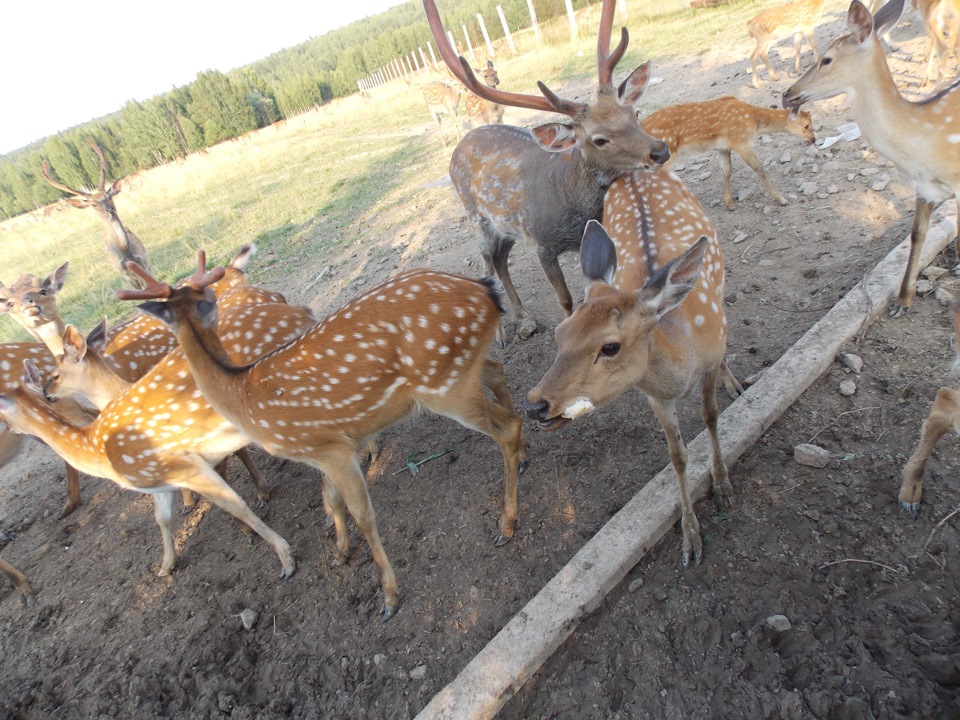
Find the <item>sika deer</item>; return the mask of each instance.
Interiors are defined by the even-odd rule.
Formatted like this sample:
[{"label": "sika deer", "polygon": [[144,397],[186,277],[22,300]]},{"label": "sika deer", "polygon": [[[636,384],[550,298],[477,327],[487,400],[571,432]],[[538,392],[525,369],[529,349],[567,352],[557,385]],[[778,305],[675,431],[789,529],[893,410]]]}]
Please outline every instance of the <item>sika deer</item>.
[{"label": "sika deer", "polygon": [[758,135],[772,133],[788,133],[801,138],[812,144],[815,139],[809,112],[791,113],[784,109],[771,109],[752,106],[728,95],[714,100],[679,104],[662,108],[642,121],[642,125],[648,133],[665,141],[670,149],[670,159],[664,167],[669,169],[678,155],[689,152],[719,151],[724,183],[724,202],[729,210],[735,210],[730,187],[731,170],[731,151],[737,153],[760,178],[770,195],[781,205],[787,205],[787,200],[770,181],[753,149],[753,143]]},{"label": "sika deer", "polygon": [[649,136],[640,125],[634,107],[647,86],[651,63],[639,67],[617,88],[612,83],[612,72],[628,47],[628,32],[623,28],[620,42],[611,54],[609,49],[614,10],[614,0],[604,0],[598,35],[598,88],[596,100],[589,104],[560,98],[542,83],[537,83],[544,97],[500,91],[478,82],[465,58],[457,58],[445,35],[434,0],[423,0],[431,31],[447,66],[472,93],[494,103],[567,115],[573,124],[549,123],[530,130],[504,125],[488,125],[470,132],[456,148],[451,158],[450,176],[476,230],[488,276],[495,270],[515,310],[520,337],[525,338],[537,330],[537,323],[522,304],[509,273],[508,262],[512,245],[525,237],[533,242],[544,270],[566,315],[572,312],[573,302],[558,261],[560,253],[578,250],[585,222],[601,217],[604,195],[611,182],[619,175],[665,163],[670,155],[666,144]]},{"label": "sika deer", "polygon": [[[926,464],[935,446],[942,436],[951,430],[960,433],[960,390],[942,386],[938,391],[928,416],[922,426],[920,439],[902,473],[902,482],[898,497],[900,505],[915,517],[919,514],[923,483]],[[953,307],[953,317],[954,333],[957,344],[957,356],[954,362],[954,374],[960,369],[960,302],[955,301]]]},{"label": "sika deer", "polygon": [[622,176],[611,185],[605,201],[604,217],[611,236],[595,220],[586,224],[581,251],[581,264],[586,284],[585,302],[556,328],[557,356],[552,366],[524,400],[525,413],[545,430],[555,430],[573,419],[609,403],[634,386],[646,396],[667,437],[670,459],[678,478],[683,538],[682,557],[684,565],[702,560],[702,544],[697,520],[686,485],[686,451],[679,429],[676,401],[701,383],[701,415],[711,438],[713,455],[713,489],[718,502],[726,508],[732,504],[732,489],[717,438],[716,382],[719,377],[731,393],[740,388],[724,363],[727,325],[723,309],[724,263],[715,231],[695,197],[673,173],[661,170]]},{"label": "sika deer", "polygon": [[[518,472],[527,460],[521,420],[515,415],[501,364],[486,357],[502,311],[489,281],[476,281],[440,272],[413,270],[398,274],[344,306],[297,339],[251,364],[237,365],[224,350],[215,331],[217,311],[214,295],[207,287],[222,275],[222,267],[205,273],[205,258],[201,251],[197,273],[182,287],[174,289],[132,266],[147,282],[146,290],[117,292],[122,299],[163,299],[140,305],[141,309],[164,320],[176,334],[199,388],[216,409],[267,451],[315,466],[325,474],[324,503],[334,517],[338,559],[345,561],[349,550],[345,505],[366,538],[379,571],[384,595],[383,619],[391,617],[398,607],[397,580],[378,533],[375,518],[356,454],[364,440],[415,411],[426,408],[494,438],[504,459],[504,497],[498,546],[512,538],[517,515]],[[491,389],[498,402],[489,401],[483,388]]]},{"label": "sika deer", "polygon": [[76,208],[93,208],[106,225],[104,240],[107,256],[114,269],[130,281],[139,283],[139,278],[132,278],[127,273],[125,263],[129,261],[135,261],[143,267],[149,267],[149,262],[146,250],[141,240],[131,231],[124,226],[118,215],[113,198],[121,190],[121,180],[115,181],[110,188],[106,188],[106,163],[103,152],[93,141],[87,141],[98,155],[100,163],[100,173],[98,187],[95,191],[78,190],[56,181],[51,177],[48,163],[44,161],[42,167],[42,175],[50,185],[74,196],[67,199],[67,203]]},{"label": "sika deer", "polygon": [[[465,102],[465,107],[473,129],[483,125],[498,124],[503,122],[504,106],[490,101],[468,92]],[[499,78],[492,61],[488,60],[485,70],[474,70],[486,86],[496,88],[499,84]]]},{"label": "sika deer", "polygon": [[800,74],[802,38],[805,37],[814,54],[815,59],[820,59],[815,42],[814,31],[823,11],[825,0],[801,0],[765,10],[747,22],[748,31],[756,45],[751,57],[752,83],[754,87],[759,87],[757,68],[757,58],[761,58],[774,82],[779,79],[767,57],[768,50],[774,43],[785,36],[794,35],[795,45],[795,73]]},{"label": "sika deer", "polygon": [[951,54],[960,59],[958,52],[960,45],[960,0],[913,0],[913,4],[922,18],[929,38],[929,44],[927,49],[928,63],[924,80],[924,86],[932,81],[938,85],[943,80]]},{"label": "sika deer", "polygon": [[909,259],[897,299],[890,314],[896,317],[907,312],[913,301],[920,252],[934,206],[960,194],[960,80],[925,100],[912,103],[901,96],[893,80],[878,38],[895,25],[903,9],[903,0],[891,0],[872,17],[860,0],[854,0],[849,7],[847,18],[849,33],[833,41],[819,62],[787,90],[782,99],[784,107],[799,108],[803,103],[846,94],[850,107],[865,140],[897,166],[917,187],[917,195]]},{"label": "sika deer", "polygon": [[459,119],[457,114],[461,95],[459,91],[443,82],[435,81],[422,86],[422,90],[425,102],[438,128],[438,133],[445,146],[447,143],[442,130],[441,115],[448,114],[454,126],[458,143],[462,137]]}]

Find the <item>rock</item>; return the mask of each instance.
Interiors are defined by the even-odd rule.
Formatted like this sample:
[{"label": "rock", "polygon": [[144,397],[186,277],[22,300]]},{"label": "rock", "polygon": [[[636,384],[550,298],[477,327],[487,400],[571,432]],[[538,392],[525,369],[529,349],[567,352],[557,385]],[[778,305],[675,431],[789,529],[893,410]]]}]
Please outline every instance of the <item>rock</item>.
[{"label": "rock", "polygon": [[240,618],[244,628],[247,630],[251,630],[256,623],[258,618],[258,613],[250,608],[245,608],[240,614]]},{"label": "rock", "polygon": [[804,716],[804,709],[805,705],[801,696],[798,692],[786,692],[780,704],[780,720],[801,720]]},{"label": "rock", "polygon": [[422,680],[426,677],[427,673],[427,669],[426,665],[421,664],[413,668],[409,673],[409,677],[414,680]]},{"label": "rock", "polygon": [[842,360],[844,365],[856,374],[860,373],[864,365],[863,360],[857,355],[848,353],[842,356]]},{"label": "rock", "polygon": [[792,155],[790,151],[786,151],[779,157],[779,162],[782,164],[790,163],[792,159]]},{"label": "rock", "polygon": [[732,239],[733,244],[740,244],[749,237],[745,232],[740,232],[735,236],[733,240]]},{"label": "rock", "polygon": [[834,172],[839,170],[839,163],[831,160],[824,163],[821,169],[825,172]]},{"label": "rock", "polygon": [[764,625],[778,633],[782,633],[791,629],[792,625],[787,617],[781,614],[776,614],[767,618]]},{"label": "rock", "polygon": [[825,467],[829,462],[831,458],[831,454],[828,450],[812,444],[806,443],[794,446],[794,460],[799,464],[810,467],[821,468]]},{"label": "rock", "polygon": [[763,374],[763,370],[762,370],[747,377],[742,381],[745,386],[750,386],[754,384],[760,380]]},{"label": "rock", "polygon": [[804,195],[809,196],[816,194],[818,190],[818,187],[816,183],[807,181],[801,184],[799,189]]},{"label": "rock", "polygon": [[384,662],[386,661],[387,657],[384,653],[379,653],[374,656],[373,661],[376,666],[380,666]]},{"label": "rock", "polygon": [[880,169],[876,167],[868,167],[860,169],[860,175],[866,177],[875,175],[879,173]]},{"label": "rock", "polygon": [[933,291],[933,284],[929,280],[921,279],[916,282],[915,290],[918,295],[924,295],[928,294]]},{"label": "rock", "polygon": [[848,181],[854,181],[856,178],[856,173],[848,173],[847,178]]},{"label": "rock", "polygon": [[831,185],[827,186],[827,193],[831,194],[835,194],[839,192],[839,187],[836,185]]},{"label": "rock", "polygon": [[639,589],[643,587],[643,578],[637,578],[630,582],[628,586],[628,592],[633,593]]},{"label": "rock", "polygon": [[933,297],[939,304],[946,307],[952,305],[955,299],[952,293],[944,288],[939,287],[934,290]]},{"label": "rock", "polygon": [[922,276],[932,281],[936,281],[937,280],[945,275],[949,274],[949,270],[934,265],[930,265],[921,272]]},{"label": "rock", "polygon": [[702,172],[695,178],[698,180],[703,180],[707,179],[712,176],[712,171],[707,170],[707,171]]},{"label": "rock", "polygon": [[518,323],[516,331],[518,336],[523,340],[527,340],[534,334],[537,332],[538,328],[536,321],[531,318],[526,318]]},{"label": "rock", "polygon": [[839,391],[841,395],[846,396],[851,396],[855,394],[857,388],[856,383],[852,380],[843,380],[839,385]]},{"label": "rock", "polygon": [[738,202],[744,202],[748,200],[754,196],[757,190],[752,186],[747,187],[743,188],[738,192],[737,197]]}]

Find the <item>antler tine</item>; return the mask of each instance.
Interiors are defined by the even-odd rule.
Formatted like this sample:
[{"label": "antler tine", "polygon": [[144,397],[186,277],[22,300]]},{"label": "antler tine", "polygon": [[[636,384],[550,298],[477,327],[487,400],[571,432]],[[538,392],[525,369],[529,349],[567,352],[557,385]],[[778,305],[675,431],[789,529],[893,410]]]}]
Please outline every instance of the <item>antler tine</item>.
[{"label": "antler tine", "polygon": [[469,63],[463,57],[459,57],[447,38],[434,0],[422,0],[431,31],[442,59],[452,73],[469,91],[482,98],[498,104],[548,112],[558,112],[572,116],[566,105],[563,110],[555,106],[547,98],[530,95],[497,90],[482,83],[477,79]]},{"label": "antler tine", "polygon": [[601,88],[611,87],[612,83],[612,75],[613,71],[625,52],[628,44],[628,34],[626,28],[622,28],[620,42],[611,54],[609,50],[615,7],[614,0],[604,0],[601,13],[600,26],[598,32],[598,46],[597,51],[599,83]]},{"label": "antler tine", "polygon": [[156,279],[147,271],[134,261],[128,261],[125,266],[132,272],[144,279],[146,285],[143,289],[135,290],[122,289],[115,292],[116,297],[121,300],[158,299],[168,299],[172,294],[173,290],[171,286]]},{"label": "antler tine", "polygon": [[42,174],[45,179],[51,186],[74,195],[85,197],[89,197],[90,193],[72,188],[54,180],[50,174],[48,161],[44,160],[42,163]]},{"label": "antler tine", "polygon": [[92,147],[98,156],[100,161],[100,172],[98,190],[102,192],[105,190],[106,172],[106,163],[103,151],[98,145],[91,140],[87,139],[88,144]]},{"label": "antler tine", "polygon": [[225,275],[225,269],[219,266],[214,268],[208,272],[205,268],[206,262],[206,255],[204,250],[198,250],[198,269],[191,278],[187,281],[187,285],[196,290],[200,290],[220,280]]}]

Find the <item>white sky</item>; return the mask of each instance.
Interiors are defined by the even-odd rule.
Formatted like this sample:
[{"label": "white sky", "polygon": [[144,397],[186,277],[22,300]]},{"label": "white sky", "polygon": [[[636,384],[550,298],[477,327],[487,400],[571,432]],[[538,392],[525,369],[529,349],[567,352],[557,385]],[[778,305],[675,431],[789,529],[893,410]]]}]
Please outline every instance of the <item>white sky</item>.
[{"label": "white sky", "polygon": [[377,14],[405,0],[231,0],[128,0],[114,3],[70,2],[63,0],[7,0],[0,11],[0,88],[0,155],[119,109],[130,99],[144,100],[195,80],[197,73],[209,69],[225,72],[367,16]]}]

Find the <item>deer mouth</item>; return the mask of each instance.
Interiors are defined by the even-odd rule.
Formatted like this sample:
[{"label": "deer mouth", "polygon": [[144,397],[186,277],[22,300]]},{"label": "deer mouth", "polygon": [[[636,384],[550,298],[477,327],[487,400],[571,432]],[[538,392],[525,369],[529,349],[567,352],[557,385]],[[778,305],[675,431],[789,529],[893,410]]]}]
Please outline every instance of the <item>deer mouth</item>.
[{"label": "deer mouth", "polygon": [[569,423],[571,419],[560,416],[557,416],[548,420],[541,420],[537,421],[537,427],[542,430],[547,431],[552,431],[557,430]]}]

